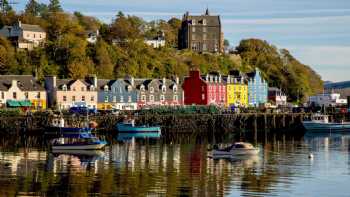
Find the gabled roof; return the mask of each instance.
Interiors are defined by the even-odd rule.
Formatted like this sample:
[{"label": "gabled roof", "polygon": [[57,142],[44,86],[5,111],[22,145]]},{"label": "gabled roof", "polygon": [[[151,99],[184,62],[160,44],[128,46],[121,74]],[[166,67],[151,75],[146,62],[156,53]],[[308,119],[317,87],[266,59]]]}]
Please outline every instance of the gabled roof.
[{"label": "gabled roof", "polygon": [[24,31],[30,31],[41,32],[45,32],[43,28],[42,29],[39,25],[23,24],[22,22],[21,27]]},{"label": "gabled roof", "polygon": [[67,88],[70,89],[70,86],[75,83],[75,82],[79,80],[80,81],[85,85],[88,86],[94,85],[93,84],[92,82],[88,80],[78,79],[57,79],[56,84],[57,84],[57,88],[59,89],[63,89],[62,88],[63,85],[67,85]]},{"label": "gabled roof", "polygon": [[13,79],[17,81],[17,86],[23,91],[45,91],[45,88],[35,79],[36,78],[30,75],[0,75],[0,90],[2,91],[6,91],[11,87]]}]

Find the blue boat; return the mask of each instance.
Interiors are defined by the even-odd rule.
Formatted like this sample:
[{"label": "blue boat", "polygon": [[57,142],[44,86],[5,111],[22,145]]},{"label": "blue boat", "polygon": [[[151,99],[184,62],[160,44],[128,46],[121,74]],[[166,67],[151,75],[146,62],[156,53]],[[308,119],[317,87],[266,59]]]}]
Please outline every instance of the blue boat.
[{"label": "blue boat", "polygon": [[132,121],[120,123],[117,123],[116,128],[120,133],[143,133],[156,132],[160,133],[161,131],[161,130],[160,126],[151,126],[143,125],[135,126],[135,124],[133,120]]},{"label": "blue boat", "polygon": [[328,115],[317,114],[313,114],[315,115],[311,116],[311,120],[305,121],[303,121],[303,125],[305,129],[309,132],[320,132],[318,133],[327,132],[350,132],[350,122],[329,122],[329,120]]}]

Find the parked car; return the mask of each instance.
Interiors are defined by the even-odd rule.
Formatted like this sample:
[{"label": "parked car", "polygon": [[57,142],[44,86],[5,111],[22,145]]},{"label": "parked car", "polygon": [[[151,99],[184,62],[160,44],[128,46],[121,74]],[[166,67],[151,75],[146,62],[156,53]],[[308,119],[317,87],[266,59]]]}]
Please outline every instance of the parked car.
[{"label": "parked car", "polygon": [[75,114],[85,115],[89,114],[89,115],[93,114],[97,114],[97,109],[93,108],[83,107],[71,107],[69,111],[70,113]]}]

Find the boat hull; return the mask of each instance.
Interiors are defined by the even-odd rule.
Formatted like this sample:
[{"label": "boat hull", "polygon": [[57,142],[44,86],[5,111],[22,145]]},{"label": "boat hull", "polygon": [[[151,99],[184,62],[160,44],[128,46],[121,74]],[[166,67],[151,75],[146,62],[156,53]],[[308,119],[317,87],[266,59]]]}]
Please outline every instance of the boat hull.
[{"label": "boat hull", "polygon": [[98,150],[104,148],[105,144],[106,145],[105,143],[100,143],[102,144],[95,144],[79,145],[54,145],[52,146],[52,150]]},{"label": "boat hull", "polygon": [[217,158],[226,157],[240,156],[245,155],[255,155],[259,153],[259,149],[258,148],[248,149],[240,149],[236,148],[229,151],[218,150],[214,150],[212,151],[212,155],[215,159],[216,156]]},{"label": "boat hull", "polygon": [[350,131],[350,123],[318,123],[310,121],[303,121],[303,125],[306,130],[312,132],[334,132],[339,131],[343,132],[346,131]]},{"label": "boat hull", "polygon": [[47,127],[45,133],[50,134],[54,133],[52,134],[69,133],[81,133],[83,132],[90,133],[94,130],[91,128],[83,128],[67,127]]},{"label": "boat hull", "polygon": [[161,132],[161,128],[158,126],[153,126],[149,127],[145,126],[134,126],[121,124],[117,124],[117,128],[118,132],[123,133],[140,133],[157,132]]}]

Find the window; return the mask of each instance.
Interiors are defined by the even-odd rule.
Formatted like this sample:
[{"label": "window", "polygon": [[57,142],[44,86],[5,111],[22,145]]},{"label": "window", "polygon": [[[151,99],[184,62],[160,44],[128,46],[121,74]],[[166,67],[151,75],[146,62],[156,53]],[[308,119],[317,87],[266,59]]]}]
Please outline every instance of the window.
[{"label": "window", "polygon": [[162,86],[162,92],[165,93],[166,91],[166,87],[164,86]]},{"label": "window", "polygon": [[65,96],[63,96],[63,101],[67,101],[67,97]]},{"label": "window", "polygon": [[154,100],[154,96],[152,95],[150,95],[150,102],[153,102]]},{"label": "window", "polygon": [[91,96],[90,101],[94,101],[94,96]]},{"label": "window", "polygon": [[81,87],[81,91],[85,91],[85,88],[83,87]]},{"label": "window", "polygon": [[208,24],[206,23],[206,19],[203,19],[203,25],[204,25]]},{"label": "window", "polygon": [[92,84],[90,87],[90,91],[94,91],[94,86]]},{"label": "window", "polygon": [[128,102],[131,103],[132,101],[132,97],[130,96],[128,96]]},{"label": "window", "polygon": [[39,34],[39,37],[42,38],[42,34]]},{"label": "window", "polygon": [[36,34],[33,34],[33,38],[37,37],[36,36]]},{"label": "window", "polygon": [[150,89],[151,94],[152,93],[154,92],[154,88],[152,86]]},{"label": "window", "polygon": [[161,101],[164,101],[165,99],[164,95],[161,95],[160,98]]},{"label": "window", "polygon": [[67,91],[67,86],[65,85],[63,85],[62,88],[63,91]]},{"label": "window", "polygon": [[82,96],[81,100],[84,101],[85,101],[85,96]]},{"label": "window", "polygon": [[4,99],[4,92],[1,92],[1,98]]},{"label": "window", "polygon": [[196,28],[194,27],[192,27],[192,32],[196,32]]},{"label": "window", "polygon": [[192,34],[192,40],[196,40],[196,34]]},{"label": "window", "polygon": [[104,102],[106,102],[107,104],[108,100],[108,96],[105,96],[104,98]]},{"label": "window", "polygon": [[176,93],[177,91],[177,87],[175,85],[173,88],[173,92]]},{"label": "window", "polygon": [[76,97],[74,96],[72,96],[72,100],[73,102],[76,101]]},{"label": "window", "polygon": [[207,32],[207,28],[205,27],[203,27],[203,32]]},{"label": "window", "polygon": [[13,99],[17,99],[17,93],[15,92],[13,92]]},{"label": "window", "polygon": [[141,84],[140,89],[141,91],[145,91],[145,87],[142,85]]},{"label": "window", "polygon": [[205,100],[205,94],[202,94],[202,100]]},{"label": "window", "polygon": [[144,95],[141,96],[141,101],[144,102],[146,101],[146,96]]},{"label": "window", "polygon": [[117,102],[117,100],[116,96],[113,96],[113,102]]},{"label": "window", "polygon": [[128,92],[131,92],[132,88],[131,86],[128,86],[127,90],[128,88]]},{"label": "window", "polygon": [[174,94],[173,99],[176,103],[178,101],[178,97],[179,96],[175,95]]},{"label": "window", "polygon": [[106,93],[109,89],[107,85],[104,86],[104,90]]},{"label": "window", "polygon": [[37,94],[37,98],[40,99],[41,97],[41,93],[39,91]]},{"label": "window", "polygon": [[28,92],[25,92],[24,95],[25,95],[25,99],[28,99],[29,97]]},{"label": "window", "polygon": [[207,34],[203,34],[203,40],[206,40],[207,38]]},{"label": "window", "polygon": [[196,20],[194,19],[192,19],[192,25],[196,25]]},{"label": "window", "polygon": [[124,100],[123,96],[120,96],[120,102],[124,102]]},{"label": "window", "polygon": [[206,51],[207,49],[207,47],[205,43],[203,43],[203,51]]}]

